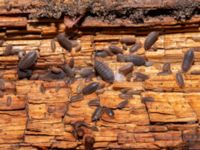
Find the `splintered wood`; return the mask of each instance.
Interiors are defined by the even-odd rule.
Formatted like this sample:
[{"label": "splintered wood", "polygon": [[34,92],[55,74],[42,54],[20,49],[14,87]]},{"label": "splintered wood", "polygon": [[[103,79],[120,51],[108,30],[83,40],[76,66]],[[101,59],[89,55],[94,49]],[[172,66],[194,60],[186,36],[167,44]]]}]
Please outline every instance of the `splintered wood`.
[{"label": "splintered wood", "polygon": [[[19,80],[17,74],[17,67],[19,60],[18,55],[8,56],[0,55],[1,78],[5,80],[2,90],[3,94],[0,99],[0,128],[1,132],[0,145],[0,149],[35,149],[39,148],[48,149],[52,149],[56,148],[67,149],[73,148],[80,149],[84,149],[84,143],[83,139],[78,140],[73,133],[74,128],[73,124],[79,121],[84,121],[88,127],[84,127],[84,134],[89,135],[95,138],[94,148],[99,149],[164,149],[169,147],[183,149],[183,148],[200,149],[200,145],[198,144],[200,133],[199,123],[200,115],[200,107],[199,103],[200,95],[199,74],[190,74],[194,71],[199,71],[199,59],[200,55],[198,50],[200,33],[192,33],[169,34],[160,35],[158,40],[152,47],[156,50],[145,51],[143,47],[138,50],[135,54],[145,57],[153,65],[145,66],[134,66],[132,73],[139,72],[147,75],[149,78],[144,81],[140,81],[118,77],[118,69],[129,62],[116,62],[116,55],[100,58],[113,70],[116,79],[112,85],[96,78],[91,79],[105,85],[105,90],[98,94],[94,93],[88,95],[84,95],[83,99],[70,104],[70,98],[80,93],[80,91],[84,86],[90,84],[85,79],[79,78],[70,85],[65,80],[53,81],[31,80]],[[93,62],[94,53],[108,47],[112,42],[122,48],[123,45],[118,41],[123,37],[133,37],[138,42],[144,43],[145,37],[124,34],[120,35],[99,34],[95,35],[84,35],[78,39],[82,47],[80,51],[74,53],[73,49],[71,54],[66,51],[56,42],[56,49],[52,52],[51,45],[51,39],[33,40],[6,40],[0,50],[2,54],[7,44],[12,44],[14,48],[18,48],[26,51],[35,50],[39,50],[39,57],[32,74],[44,74],[50,67],[62,65],[64,62],[68,62],[72,56],[75,62],[75,67],[86,67]],[[175,75],[180,69],[184,53],[190,48],[194,48],[195,58],[194,64],[188,72],[183,74],[185,85],[182,89],[177,85]],[[112,118],[105,112],[97,123],[92,122],[92,115],[97,107],[87,105],[90,101],[99,98],[101,106],[114,109],[114,115]],[[128,98],[128,103],[121,109],[116,109],[117,105],[125,100],[118,96],[124,88],[133,93],[133,97]],[[167,62],[171,64],[172,74],[158,75],[162,70],[162,66]],[[143,101],[144,97],[152,97],[152,101]],[[125,55],[130,50],[126,50]],[[93,127],[97,128],[94,131]]]}]

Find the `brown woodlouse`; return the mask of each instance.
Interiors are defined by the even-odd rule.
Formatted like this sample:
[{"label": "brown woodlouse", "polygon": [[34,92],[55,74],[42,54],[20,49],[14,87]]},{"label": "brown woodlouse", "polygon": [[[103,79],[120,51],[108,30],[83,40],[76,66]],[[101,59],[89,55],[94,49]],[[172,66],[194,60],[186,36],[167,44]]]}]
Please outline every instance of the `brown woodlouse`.
[{"label": "brown woodlouse", "polygon": [[154,102],[154,98],[152,97],[142,97],[141,101],[143,102],[141,103],[150,102]]},{"label": "brown woodlouse", "polygon": [[126,75],[133,71],[133,66],[135,66],[131,63],[129,63],[119,68],[119,73],[121,73],[125,75]]},{"label": "brown woodlouse", "polygon": [[0,79],[0,90],[5,90],[5,81],[2,79]]},{"label": "brown woodlouse", "polygon": [[134,44],[134,45],[130,47],[129,51],[132,53],[136,52],[138,50],[142,47],[141,43],[138,43]]},{"label": "brown woodlouse", "polygon": [[121,109],[125,108],[128,103],[128,100],[125,100],[121,102],[117,105],[116,109]]},{"label": "brown woodlouse", "polygon": [[62,47],[69,52],[71,52],[72,48],[72,42],[64,35],[66,34],[61,33],[59,34],[58,34],[56,38],[57,38],[57,40],[61,46]]},{"label": "brown woodlouse", "polygon": [[20,60],[18,65],[19,69],[24,70],[29,69],[36,63],[38,56],[37,57],[37,52],[36,51],[32,51],[28,53]]},{"label": "brown woodlouse", "polygon": [[139,72],[135,72],[135,76],[136,76],[134,80],[135,81],[144,81],[150,78],[149,77],[149,76]]},{"label": "brown woodlouse", "polygon": [[145,50],[147,50],[151,48],[152,46],[158,39],[160,32],[156,31],[151,31],[153,32],[150,32],[147,36],[145,40],[144,45]]},{"label": "brown woodlouse", "polygon": [[97,97],[96,99],[91,100],[88,102],[88,106],[100,106],[100,101]]},{"label": "brown woodlouse", "polygon": [[130,45],[135,44],[136,41],[135,38],[131,37],[122,37],[120,40],[121,43],[123,44]]},{"label": "brown woodlouse", "polygon": [[130,94],[124,93],[120,93],[122,94],[119,94],[119,97],[122,99],[132,99],[134,97]]},{"label": "brown woodlouse", "polygon": [[95,141],[94,137],[89,136],[85,136],[84,141],[85,150],[93,150],[93,146],[95,142]]},{"label": "brown woodlouse", "polygon": [[82,89],[82,93],[85,95],[87,95],[91,94],[97,90],[99,85],[99,83],[97,82],[93,82],[89,84]]},{"label": "brown woodlouse", "polygon": [[68,64],[70,68],[73,68],[75,64],[75,61],[73,57],[69,60],[69,63]]},{"label": "brown woodlouse", "polygon": [[182,70],[183,72],[187,72],[191,67],[193,63],[194,59],[194,53],[192,49],[191,49],[187,51],[184,56],[182,64]]},{"label": "brown woodlouse", "polygon": [[113,83],[114,81],[114,73],[113,72],[107,65],[100,61],[96,60],[95,61],[94,67],[96,71],[99,75],[100,75],[103,80],[109,83]]},{"label": "brown woodlouse", "polygon": [[110,51],[115,54],[123,53],[123,50],[119,47],[114,45],[110,45],[109,48]]},{"label": "brown woodlouse", "polygon": [[71,103],[83,100],[84,98],[82,94],[79,94],[75,95],[70,98],[70,102],[73,102]]}]

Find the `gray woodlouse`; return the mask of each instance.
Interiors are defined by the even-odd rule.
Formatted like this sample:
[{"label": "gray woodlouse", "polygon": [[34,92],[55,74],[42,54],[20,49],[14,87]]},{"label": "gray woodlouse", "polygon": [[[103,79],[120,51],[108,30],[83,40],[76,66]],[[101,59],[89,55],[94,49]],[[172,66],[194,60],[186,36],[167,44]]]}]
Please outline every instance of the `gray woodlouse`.
[{"label": "gray woodlouse", "polygon": [[145,65],[146,60],[145,59],[144,57],[136,55],[128,55],[118,54],[117,57],[117,61],[122,62],[132,62],[134,65],[139,66]]},{"label": "gray woodlouse", "polygon": [[153,44],[157,41],[159,36],[159,32],[155,31],[151,31],[153,32],[150,32],[147,36],[145,40],[144,45],[145,50],[147,50],[151,48]]},{"label": "gray woodlouse", "polygon": [[100,106],[98,107],[97,107],[92,115],[92,122],[94,122],[100,120],[102,116],[104,109],[104,108]]},{"label": "gray woodlouse", "polygon": [[129,51],[132,53],[136,52],[138,50],[142,47],[141,43],[138,43],[134,44],[134,45],[130,47]]},{"label": "gray woodlouse", "polygon": [[75,75],[74,71],[72,69],[68,64],[63,64],[65,65],[61,66],[63,70],[66,74],[66,76],[71,77],[69,78],[73,78]]},{"label": "gray woodlouse", "polygon": [[103,80],[109,83],[113,83],[114,81],[114,73],[113,72],[107,65],[100,61],[96,60],[95,61],[94,67],[96,71],[99,75],[100,75]]},{"label": "gray woodlouse", "polygon": [[72,42],[64,35],[66,34],[61,33],[57,35],[57,40],[61,46],[62,47],[69,52],[71,52],[72,48]]},{"label": "gray woodlouse", "polygon": [[86,77],[90,77],[90,76],[94,75],[94,71],[93,68],[87,67],[83,68],[80,70],[80,73],[81,77],[86,78]]},{"label": "gray woodlouse", "polygon": [[82,89],[82,93],[85,95],[87,95],[91,94],[97,90],[99,85],[99,83],[97,82],[93,82],[89,84]]},{"label": "gray woodlouse", "polygon": [[36,62],[38,57],[37,54],[37,52],[36,51],[33,51],[29,52],[20,60],[18,65],[19,69],[24,70],[31,68]]},{"label": "gray woodlouse", "polygon": [[136,42],[135,38],[131,37],[122,37],[120,40],[120,41],[122,44],[131,45],[135,43]]},{"label": "gray woodlouse", "polygon": [[188,50],[184,55],[184,56],[182,64],[182,70],[183,72],[187,72],[191,67],[193,63],[194,59],[194,53],[192,49]]},{"label": "gray woodlouse", "polygon": [[176,81],[179,87],[182,88],[185,86],[184,80],[182,74],[179,72],[177,72],[176,75]]},{"label": "gray woodlouse", "polygon": [[108,55],[107,51],[103,50],[101,51],[96,51],[95,54],[96,57],[103,57],[103,58],[108,56]]}]

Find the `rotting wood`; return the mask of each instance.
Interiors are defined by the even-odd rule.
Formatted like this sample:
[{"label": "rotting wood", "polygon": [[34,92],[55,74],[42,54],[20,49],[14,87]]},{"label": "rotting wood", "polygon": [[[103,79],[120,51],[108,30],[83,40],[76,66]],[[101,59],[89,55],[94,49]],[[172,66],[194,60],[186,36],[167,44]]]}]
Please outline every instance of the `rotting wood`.
[{"label": "rotting wood", "polygon": [[[0,99],[0,129],[1,133],[0,144],[0,149],[8,149],[33,150],[41,148],[46,149],[67,149],[71,148],[84,149],[84,140],[77,141],[72,133],[73,128],[71,124],[74,122],[84,120],[88,125],[93,126],[96,124],[91,121],[92,114],[97,107],[87,105],[89,101],[99,97],[101,105],[114,109],[119,103],[123,101],[119,96],[121,90],[126,88],[134,91],[133,98],[129,99],[127,105],[122,109],[118,110],[114,110],[115,114],[114,118],[110,118],[107,114],[103,114],[101,120],[96,123],[98,131],[94,131],[84,127],[85,134],[94,136],[96,141],[94,145],[94,149],[103,149],[107,148],[116,149],[161,149],[172,148],[182,149],[187,148],[196,149],[200,149],[199,140],[199,135],[200,131],[199,126],[200,110],[199,100],[200,96],[199,89],[199,75],[191,75],[190,73],[199,69],[199,44],[200,40],[199,27],[199,14],[196,14],[189,19],[183,20],[184,28],[173,16],[161,16],[162,21],[158,18],[153,17],[145,18],[143,23],[136,24],[129,20],[117,19],[112,23],[107,23],[99,18],[86,17],[80,29],[83,33],[79,40],[82,47],[81,51],[74,53],[67,53],[56,41],[56,48],[53,52],[50,47],[51,39],[55,37],[57,33],[64,31],[65,27],[62,18],[57,20],[53,19],[34,19],[28,18],[28,15],[36,10],[28,8],[22,11],[21,4],[25,9],[27,1],[14,1],[10,2],[13,8],[9,11],[6,9],[4,1],[0,0],[1,27],[0,38],[6,40],[0,48],[0,78],[5,79],[5,90],[3,90],[3,95]],[[88,63],[93,63],[92,58],[94,50],[99,50],[110,45],[110,42],[117,42],[116,46],[123,47],[119,42],[122,37],[132,37],[143,44],[146,36],[150,31],[146,29],[149,26],[156,30],[162,28],[166,30],[159,36],[158,40],[153,46],[156,51],[145,51],[143,47],[138,50],[135,54],[146,57],[148,61],[153,62],[152,66],[147,67],[143,66],[134,66],[133,72],[140,72],[148,75],[149,79],[144,82],[128,81],[118,81],[110,85],[106,83],[105,93],[98,95],[94,93],[84,96],[83,100],[69,104],[70,97],[77,94],[78,90],[86,85],[85,80],[81,79],[75,81],[71,86],[62,80],[58,81],[24,80],[18,80],[16,69],[19,61],[18,56],[3,56],[3,52],[8,44],[12,44],[14,48],[26,51],[36,50],[39,51],[39,57],[33,72],[34,75],[46,73],[52,66],[60,67],[64,62],[68,62],[73,57],[75,61],[75,67],[86,67]],[[181,63],[185,52],[190,48],[196,47],[194,64],[188,72],[184,74],[185,84],[185,88],[179,88],[175,80],[175,75],[177,71],[181,70]],[[158,6],[163,9],[170,6],[174,6],[174,1],[166,0],[168,1],[152,1],[147,4],[143,2],[136,5],[130,5],[127,3],[124,8],[131,7],[138,8],[141,6],[155,10]],[[116,56],[109,56],[102,59],[116,74],[120,67],[128,63],[120,62],[116,62]],[[162,70],[163,64],[167,62],[171,63],[172,74],[161,76],[156,75]],[[45,6],[45,1],[29,1],[34,6]],[[142,97],[149,97],[155,98],[153,102],[142,102]],[[104,82],[93,77],[93,81],[102,83]],[[92,27],[98,27],[97,31]],[[69,0],[64,2],[68,4]],[[122,28],[121,25],[127,26]],[[127,54],[128,50],[123,53]],[[125,24],[121,24],[123,20]],[[141,32],[137,31],[141,28]]]}]

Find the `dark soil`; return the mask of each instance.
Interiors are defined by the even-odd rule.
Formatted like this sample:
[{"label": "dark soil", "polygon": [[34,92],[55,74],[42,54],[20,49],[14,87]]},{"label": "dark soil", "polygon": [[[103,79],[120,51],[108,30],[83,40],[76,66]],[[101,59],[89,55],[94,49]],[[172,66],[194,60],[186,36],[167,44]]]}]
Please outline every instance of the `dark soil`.
[{"label": "dark soil", "polygon": [[54,18],[58,19],[64,16],[68,16],[72,18],[76,18],[80,16],[80,15],[84,16],[88,16],[100,19],[107,22],[113,22],[116,18],[123,19],[129,19],[135,23],[142,23],[144,20],[144,18],[152,17],[173,16],[176,20],[181,21],[189,20],[192,16],[196,14],[200,14],[200,2],[195,2],[195,0],[165,0],[165,2],[169,2],[169,5],[164,5],[162,0],[152,0],[152,3],[149,5],[145,0],[141,0],[141,2],[132,0],[127,1],[121,0],[89,0],[86,2],[82,2],[85,0],[72,0],[71,2],[65,3],[61,0],[41,0],[43,5],[35,8],[37,13],[30,14],[30,17],[39,18]]}]

